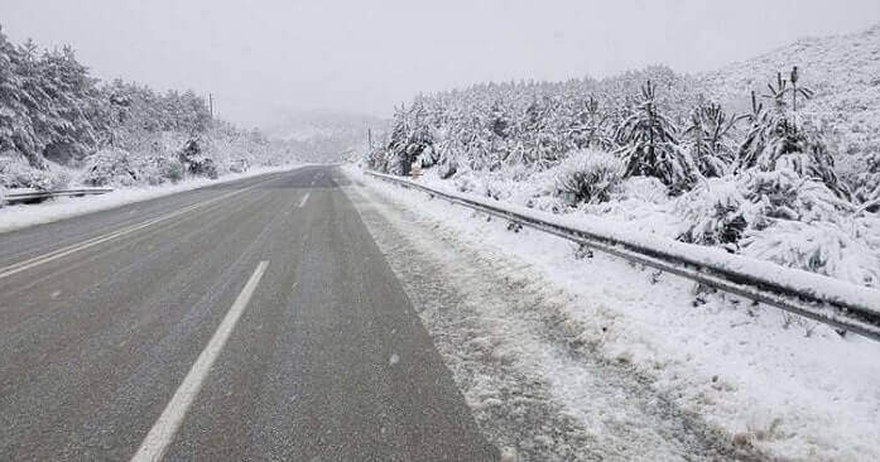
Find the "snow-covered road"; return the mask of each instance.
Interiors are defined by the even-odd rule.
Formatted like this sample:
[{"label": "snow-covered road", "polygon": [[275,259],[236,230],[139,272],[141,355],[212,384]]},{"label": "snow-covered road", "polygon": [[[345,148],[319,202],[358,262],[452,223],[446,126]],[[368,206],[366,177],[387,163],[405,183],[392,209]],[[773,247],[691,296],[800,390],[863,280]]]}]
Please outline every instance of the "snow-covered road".
[{"label": "snow-covered road", "polygon": [[535,460],[556,459],[655,460],[755,458],[870,460],[880,456],[880,426],[875,418],[880,408],[878,345],[856,337],[841,339],[829,329],[785,317],[780,312],[729,297],[712,296],[706,304],[694,307],[692,285],[675,277],[654,274],[606,256],[576,261],[572,245],[534,231],[509,232],[506,225],[458,207],[361,176],[355,169],[347,169],[357,185],[348,191],[416,306],[485,432],[497,444]]},{"label": "snow-covered road", "polygon": [[737,448],[694,415],[677,408],[667,397],[657,393],[626,361],[608,361],[599,357],[578,336],[577,322],[566,315],[564,305],[572,300],[563,293],[545,290],[532,269],[493,252],[468,252],[467,245],[445,229],[407,224],[418,217],[362,190],[349,194],[400,279],[457,380],[484,431],[500,446],[532,460],[713,460],[754,455]]},{"label": "snow-covered road", "polygon": [[494,461],[500,458],[498,449],[486,441],[433,342],[354,207],[338,187],[333,167],[313,166],[177,194],[0,235],[0,460],[132,460],[203,460],[414,460]]}]

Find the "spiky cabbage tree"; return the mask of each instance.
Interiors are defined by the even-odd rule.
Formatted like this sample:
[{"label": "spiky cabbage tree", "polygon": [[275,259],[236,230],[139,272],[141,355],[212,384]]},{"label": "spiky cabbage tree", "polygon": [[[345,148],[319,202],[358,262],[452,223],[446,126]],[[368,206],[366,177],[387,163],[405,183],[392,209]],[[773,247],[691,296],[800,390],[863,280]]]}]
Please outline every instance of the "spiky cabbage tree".
[{"label": "spiky cabbage tree", "polygon": [[670,188],[671,192],[678,193],[690,188],[697,178],[698,173],[689,154],[679,147],[677,136],[678,131],[674,123],[665,117],[657,107],[656,96],[656,87],[650,80],[641,88],[641,97],[632,113],[621,123],[616,132],[615,137],[620,147],[618,153],[624,163],[626,176],[652,176],[657,178]]},{"label": "spiky cabbage tree", "polygon": [[711,103],[698,105],[690,115],[689,124],[684,133],[688,140],[691,155],[701,174],[707,177],[719,177],[724,175],[736,157],[736,150],[731,144],[732,131],[742,116],[728,115],[719,104]]},{"label": "spiky cabbage tree", "polygon": [[[793,67],[789,79],[783,78],[781,73],[777,73],[776,84],[768,84],[769,93],[763,96],[773,103],[772,110],[765,109],[763,104],[758,103],[754,92],[752,92],[752,113],[747,116],[750,124],[750,128],[744,141],[739,149],[735,170],[739,172],[755,168],[765,171],[772,171],[782,168],[790,169],[804,177],[821,181],[840,197],[848,198],[850,195],[846,185],[839,181],[834,170],[834,161],[818,131],[809,127],[796,112],[798,97],[807,99],[813,96],[812,90],[797,85],[799,78],[798,67]],[[792,101],[789,106],[789,95]]]},{"label": "spiky cabbage tree", "polygon": [[609,117],[605,110],[601,107],[599,102],[592,94],[584,100],[580,102],[580,106],[569,130],[569,135],[572,139],[577,149],[584,149],[588,148],[602,150],[610,150],[613,141],[607,134],[607,130]]}]

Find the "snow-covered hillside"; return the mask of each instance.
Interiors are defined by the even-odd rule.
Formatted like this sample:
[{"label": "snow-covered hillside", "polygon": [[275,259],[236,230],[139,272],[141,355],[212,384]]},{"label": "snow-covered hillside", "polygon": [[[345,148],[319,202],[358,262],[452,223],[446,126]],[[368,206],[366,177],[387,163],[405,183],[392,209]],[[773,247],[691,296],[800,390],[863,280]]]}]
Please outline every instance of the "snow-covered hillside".
[{"label": "snow-covered hillside", "polygon": [[[853,34],[816,38],[807,38],[744,62],[734,63],[716,71],[696,76],[707,93],[731,108],[743,111],[748,110],[748,94],[753,88],[762,93],[766,91],[766,83],[775,79],[776,72],[797,66],[802,70],[803,78],[815,92],[815,96],[804,104],[802,109],[804,116],[814,119],[821,128],[825,130],[832,149],[836,154],[840,172],[855,181],[870,182],[880,188],[880,177],[865,175],[865,166],[870,163],[873,173],[880,171],[880,100],[880,24],[867,30]],[[880,194],[872,188],[874,198],[880,198]]]},{"label": "snow-covered hillside", "polygon": [[552,212],[595,215],[644,232],[658,233],[681,241],[720,247],[730,251],[876,288],[880,282],[880,177],[878,93],[880,89],[880,26],[854,35],[806,40],[747,62],[702,75],[683,75],[661,65],[596,81],[588,78],[563,82],[498,82],[419,97],[396,112],[392,129],[380,146],[365,158],[368,168],[405,175],[414,160],[427,169],[422,181],[452,183],[457,189]]}]

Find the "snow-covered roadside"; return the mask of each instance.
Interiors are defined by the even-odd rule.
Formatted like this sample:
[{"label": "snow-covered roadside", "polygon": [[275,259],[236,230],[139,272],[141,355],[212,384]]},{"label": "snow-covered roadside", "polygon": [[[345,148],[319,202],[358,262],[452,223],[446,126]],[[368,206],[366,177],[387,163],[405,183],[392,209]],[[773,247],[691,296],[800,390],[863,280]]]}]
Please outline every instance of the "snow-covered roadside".
[{"label": "snow-covered roadside", "polygon": [[287,171],[307,165],[308,164],[290,164],[282,166],[254,168],[243,173],[225,175],[217,179],[197,178],[184,181],[174,184],[117,189],[105,195],[70,198],[57,198],[38,204],[6,206],[0,207],[0,233],[6,232],[38,224],[56,221],[76,216],[109,209],[136,202],[143,201],[181,192],[266,174]]},{"label": "snow-covered roadside", "polygon": [[[533,307],[544,311],[550,306],[562,316],[559,324],[548,330],[573,340],[574,349],[583,349],[608,361],[629,364],[659,396],[668,397],[674,407],[693,414],[725,432],[738,447],[753,445],[776,458],[815,460],[877,460],[880,456],[880,387],[880,345],[853,336],[843,339],[824,327],[789,319],[777,310],[728,297],[712,296],[706,304],[694,307],[693,285],[678,278],[642,270],[619,260],[597,254],[593,259],[575,260],[572,244],[534,231],[509,232],[497,219],[489,222],[470,211],[435,200],[363,176],[354,168],[345,171],[365,186],[365,194],[377,194],[384,201],[411,210],[411,218],[438,234],[454,236],[474,253],[496,259],[513,259],[522,263],[502,276],[552,295]],[[582,360],[568,364],[573,368],[548,368],[544,371],[550,392],[588,429],[597,425],[596,404],[615,404],[614,399],[594,395],[596,381]]]},{"label": "snow-covered roadside", "polygon": [[451,230],[410,224],[421,220],[409,211],[361,189],[346,190],[397,275],[453,375],[485,436],[510,456],[504,460],[531,461],[582,460],[714,460],[736,458],[747,460],[759,458],[748,448],[740,448],[696,417],[680,410],[666,397],[660,396],[627,364],[606,361],[584,349],[585,345],[558,326],[573,326],[573,322],[561,309],[568,300],[564,294],[549,292],[530,266],[487,249],[472,253]]}]

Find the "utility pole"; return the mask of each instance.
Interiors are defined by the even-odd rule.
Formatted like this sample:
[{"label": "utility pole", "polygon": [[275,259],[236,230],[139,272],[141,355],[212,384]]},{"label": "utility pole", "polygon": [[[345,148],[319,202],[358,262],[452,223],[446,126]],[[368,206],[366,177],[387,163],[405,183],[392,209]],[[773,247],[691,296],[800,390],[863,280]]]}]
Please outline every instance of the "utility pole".
[{"label": "utility pole", "polygon": [[372,135],[371,128],[368,128],[368,140],[369,150],[372,151],[373,147],[372,139]]},{"label": "utility pole", "polygon": [[210,115],[213,120],[214,117],[214,109],[213,94],[211,93],[209,93],[209,107]]}]

